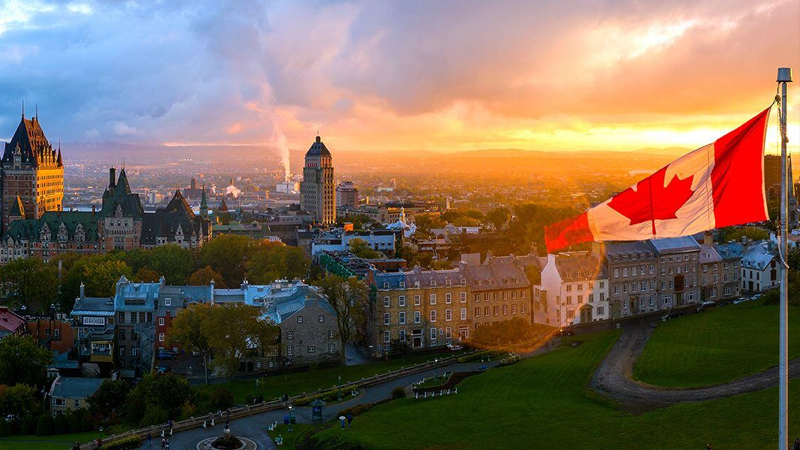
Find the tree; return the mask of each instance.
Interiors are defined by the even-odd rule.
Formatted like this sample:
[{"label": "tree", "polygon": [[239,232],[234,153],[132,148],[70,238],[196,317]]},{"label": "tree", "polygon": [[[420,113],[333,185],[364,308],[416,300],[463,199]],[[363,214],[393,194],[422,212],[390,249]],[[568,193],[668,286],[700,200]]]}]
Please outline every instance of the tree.
[{"label": "tree", "polygon": [[126,398],[131,389],[130,385],[125,381],[108,379],[103,382],[95,393],[87,399],[91,413],[106,418],[110,418],[117,415],[122,412],[125,405],[121,400]]},{"label": "tree", "polygon": [[371,248],[367,242],[359,238],[351,239],[349,243],[350,250],[353,254],[359,257],[366,259],[376,259],[381,257],[381,253]]},{"label": "tree", "polygon": [[242,281],[245,275],[247,262],[252,254],[254,249],[254,241],[247,236],[229,235],[222,235],[215,238],[202,246],[199,259],[202,266],[209,266],[215,271],[221,274],[227,286],[238,286]]},{"label": "tree", "polygon": [[231,376],[238,370],[242,359],[252,353],[266,350],[275,344],[280,333],[277,327],[269,322],[260,319],[261,313],[260,309],[256,307],[242,304],[229,305],[212,307],[201,321],[201,332],[209,343],[213,353],[213,366],[222,368],[225,373]]},{"label": "tree", "polygon": [[19,384],[12,386],[0,385],[0,415],[5,416],[8,414],[14,414],[22,417],[34,414],[41,410],[41,404],[37,397],[37,391],[35,387],[23,384]]},{"label": "tree", "polygon": [[121,254],[112,253],[108,254],[100,254],[81,259],[75,262],[66,278],[70,279],[71,284],[83,282],[85,285],[86,296],[109,297],[114,296],[116,283],[122,275],[132,278],[132,271],[126,262],[120,259]]},{"label": "tree", "polygon": [[732,241],[741,242],[743,237],[745,237],[751,240],[756,241],[764,240],[769,238],[769,231],[763,229],[758,227],[748,226],[739,228],[725,229],[725,241]]},{"label": "tree", "polygon": [[194,286],[205,286],[209,285],[213,279],[216,288],[225,288],[226,286],[223,278],[221,274],[213,270],[209,265],[205,267],[197,270],[189,277],[188,284]]},{"label": "tree", "polygon": [[50,306],[57,299],[57,275],[54,268],[45,264],[38,258],[24,258],[13,260],[4,266],[0,267],[0,279],[5,282],[9,300],[14,304],[18,305],[30,313],[43,312],[49,310]]},{"label": "tree", "polygon": [[147,266],[159,273],[164,275],[166,283],[172,285],[184,284],[194,269],[194,257],[191,251],[183,248],[176,244],[169,244],[155,247],[149,251],[149,260]]},{"label": "tree", "polygon": [[503,207],[498,207],[500,208],[495,208],[489,211],[486,216],[486,221],[494,227],[494,229],[499,231],[504,229],[508,223],[511,218],[511,212],[507,208]]},{"label": "tree", "polygon": [[292,247],[279,243],[266,242],[259,245],[255,250],[247,264],[247,277],[251,282],[259,284],[267,284],[279,279],[289,279],[304,278],[309,272],[310,260],[304,251],[297,247]]},{"label": "tree", "polygon": [[158,282],[161,276],[158,272],[146,266],[144,266],[138,270],[133,277],[133,281],[147,283]]},{"label": "tree", "polygon": [[205,373],[205,381],[207,385],[209,381],[208,367],[210,363],[212,354],[212,348],[206,334],[203,332],[203,324],[211,313],[212,305],[204,303],[191,303],[189,307],[180,311],[174,319],[166,337],[167,341],[170,346],[177,345],[185,349],[198,352],[202,355],[204,363]]},{"label": "tree", "polygon": [[318,283],[328,302],[336,312],[339,335],[341,343],[341,363],[345,364],[345,346],[351,339],[353,333],[363,325],[366,319],[368,307],[368,289],[366,285],[354,277],[347,279],[334,275],[328,274]]},{"label": "tree", "polygon": [[52,354],[46,349],[38,345],[32,337],[26,336],[9,335],[0,340],[0,384],[8,385],[25,384],[38,387],[44,385],[47,365],[52,361]]},{"label": "tree", "polygon": [[184,404],[191,400],[192,392],[187,380],[181,377],[171,374],[160,375],[156,374],[146,374],[133,390],[129,392],[127,398],[129,409],[128,415],[131,420],[145,426],[165,421],[164,417],[173,420],[178,417]]}]

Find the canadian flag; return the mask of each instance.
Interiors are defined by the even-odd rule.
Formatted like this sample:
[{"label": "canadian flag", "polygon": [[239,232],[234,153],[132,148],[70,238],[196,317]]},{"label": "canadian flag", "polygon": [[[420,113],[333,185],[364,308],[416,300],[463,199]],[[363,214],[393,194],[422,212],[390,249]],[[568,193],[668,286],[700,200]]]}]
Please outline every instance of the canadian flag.
[{"label": "canadian flag", "polygon": [[590,241],[633,240],[683,236],[721,227],[768,220],[763,174],[763,148],[770,108],[768,108],[743,125],[712,143],[685,155],[619,194],[575,217],[555,223],[544,230],[547,250],[551,252],[579,243]]}]

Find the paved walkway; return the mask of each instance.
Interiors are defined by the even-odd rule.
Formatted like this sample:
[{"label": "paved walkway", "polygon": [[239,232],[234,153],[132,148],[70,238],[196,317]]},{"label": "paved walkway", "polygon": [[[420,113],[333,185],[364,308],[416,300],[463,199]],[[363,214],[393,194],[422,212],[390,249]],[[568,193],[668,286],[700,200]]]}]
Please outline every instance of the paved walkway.
[{"label": "paved walkway", "polygon": [[[657,325],[644,323],[636,326],[624,328],[620,337],[596,371],[591,381],[591,387],[598,392],[620,402],[634,413],[641,413],[655,408],[677,403],[704,401],[761,390],[777,385],[778,379],[778,371],[776,367],[720,385],[698,388],[664,388],[635,381],[631,377],[634,364],[642,352]],[[789,370],[790,379],[800,377],[800,358],[790,361]]]}]

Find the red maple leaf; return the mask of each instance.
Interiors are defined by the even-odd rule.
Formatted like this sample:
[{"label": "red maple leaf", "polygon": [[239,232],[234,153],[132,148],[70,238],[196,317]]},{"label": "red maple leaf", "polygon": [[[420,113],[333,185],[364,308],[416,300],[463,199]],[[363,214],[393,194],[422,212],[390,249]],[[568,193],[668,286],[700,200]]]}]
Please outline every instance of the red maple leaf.
[{"label": "red maple leaf", "polygon": [[667,167],[665,167],[649,177],[637,183],[636,190],[629,188],[612,198],[608,206],[630,219],[630,226],[648,221],[652,223],[653,233],[655,236],[655,220],[665,220],[677,218],[676,213],[691,197],[693,193],[691,187],[693,175],[682,180],[675,176],[670,181],[668,185],[664,186]]}]

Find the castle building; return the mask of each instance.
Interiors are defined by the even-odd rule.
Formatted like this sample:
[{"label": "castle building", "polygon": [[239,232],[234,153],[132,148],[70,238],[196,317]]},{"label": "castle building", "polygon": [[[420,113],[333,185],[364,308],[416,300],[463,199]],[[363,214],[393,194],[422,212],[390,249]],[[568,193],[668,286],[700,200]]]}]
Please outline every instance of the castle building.
[{"label": "castle building", "polygon": [[61,211],[64,192],[64,169],[60,149],[54,149],[47,139],[40,125],[38,116],[26,120],[23,112],[20,124],[10,142],[6,143],[0,164],[0,190],[2,217],[1,230],[5,231],[12,220],[24,217],[35,219],[42,217],[45,213]]},{"label": "castle building", "polygon": [[305,163],[303,171],[303,180],[301,184],[301,208],[312,214],[316,222],[324,224],[334,223],[336,219],[336,207],[334,176],[334,171],[331,154],[318,135],[305,156]]}]

